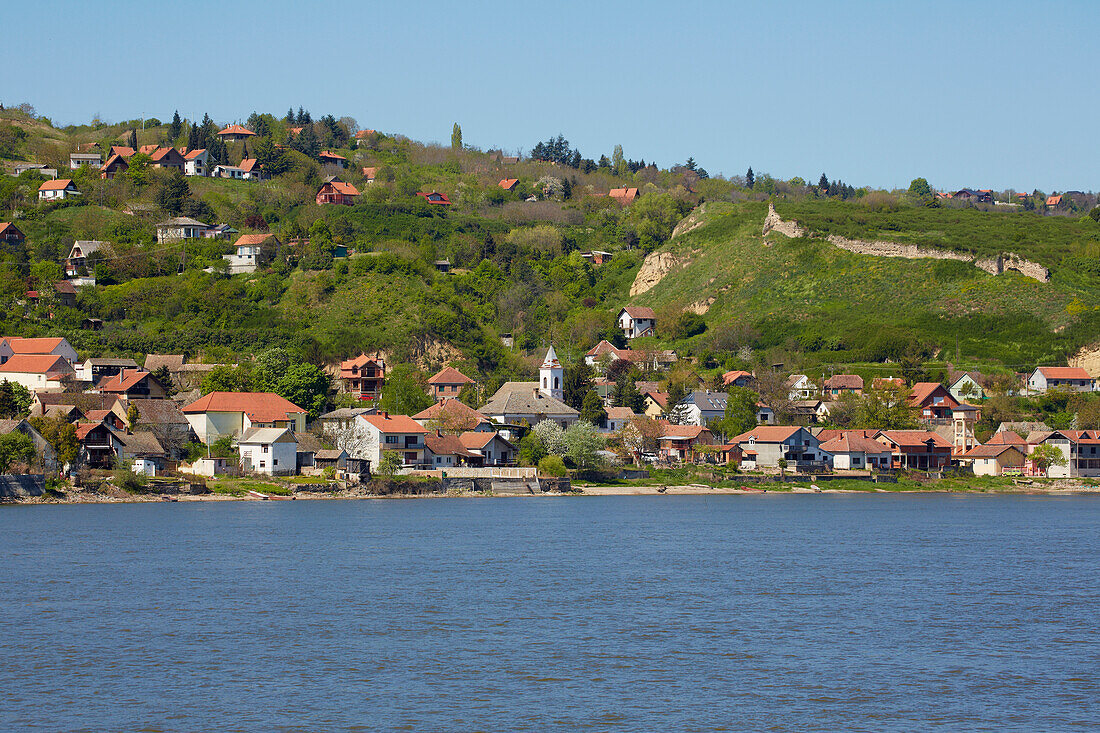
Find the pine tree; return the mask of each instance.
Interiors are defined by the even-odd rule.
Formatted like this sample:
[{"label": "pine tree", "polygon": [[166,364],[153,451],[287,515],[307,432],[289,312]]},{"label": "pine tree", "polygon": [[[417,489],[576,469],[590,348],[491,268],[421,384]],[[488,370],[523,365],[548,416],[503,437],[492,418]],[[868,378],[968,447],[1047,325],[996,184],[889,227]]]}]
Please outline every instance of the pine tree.
[{"label": "pine tree", "polygon": [[296,119],[294,111],[292,107],[287,110],[288,112],[284,118],[284,122],[289,123],[287,124],[293,125]]},{"label": "pine tree", "polygon": [[135,129],[131,129],[128,142],[128,146],[136,151],[138,149],[138,145],[136,131]]},{"label": "pine tree", "polygon": [[451,145],[452,149],[457,150],[463,149],[463,139],[461,127],[456,121],[453,126],[451,138]]},{"label": "pine tree", "polygon": [[822,173],[818,183],[818,187],[824,194],[828,195],[829,191],[829,182],[827,177],[825,173]]},{"label": "pine tree", "polygon": [[750,189],[754,189],[755,178],[753,170],[750,165],[747,171],[746,176],[746,187]]},{"label": "pine tree", "polygon": [[194,150],[202,147],[202,142],[199,137],[199,130],[196,124],[192,123],[189,128],[187,146],[188,150]]},{"label": "pine tree", "polygon": [[580,419],[593,425],[598,426],[606,425],[607,414],[597,393],[594,389],[590,389],[584,396],[580,410]]},{"label": "pine tree", "polygon": [[169,143],[173,145],[180,135],[182,131],[182,120],[177,109],[174,113],[169,129]]},{"label": "pine tree", "polygon": [[247,146],[247,142],[243,142],[242,155],[242,159],[248,159],[249,157],[249,152]]}]

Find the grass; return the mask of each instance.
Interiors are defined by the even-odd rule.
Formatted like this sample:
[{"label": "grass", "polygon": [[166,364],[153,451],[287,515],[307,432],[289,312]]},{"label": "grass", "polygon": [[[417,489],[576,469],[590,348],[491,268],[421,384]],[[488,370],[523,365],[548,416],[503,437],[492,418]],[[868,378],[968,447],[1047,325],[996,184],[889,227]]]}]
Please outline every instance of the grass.
[{"label": "grass", "polygon": [[293,491],[287,486],[254,479],[238,478],[223,478],[207,481],[207,487],[214,493],[235,496],[245,496],[249,490],[262,493],[283,496],[291,495]]}]

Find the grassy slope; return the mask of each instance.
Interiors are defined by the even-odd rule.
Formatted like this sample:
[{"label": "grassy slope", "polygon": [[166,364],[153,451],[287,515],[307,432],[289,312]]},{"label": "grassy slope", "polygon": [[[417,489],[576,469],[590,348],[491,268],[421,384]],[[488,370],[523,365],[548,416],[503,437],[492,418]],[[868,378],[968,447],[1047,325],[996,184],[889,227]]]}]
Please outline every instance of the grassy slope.
[{"label": "grassy slope", "polygon": [[[760,232],[767,206],[760,204],[708,205],[707,224],[669,243],[664,249],[692,260],[687,268],[670,274],[637,302],[659,308],[681,307],[710,295],[717,299],[705,317],[709,326],[730,322],[768,325],[770,331],[793,337],[841,335],[850,353],[891,325],[919,339],[952,348],[957,334],[964,355],[1011,364],[1056,360],[1068,342],[1080,337],[1075,328],[1082,326],[1082,319],[1100,311],[1100,289],[1094,283],[1055,274],[1052,282],[1046,285],[1011,272],[996,278],[961,262],[883,258],[847,253],[819,239],[791,239],[773,234],[765,245]],[[856,354],[839,352],[825,358],[848,362]],[[1019,246],[1020,255],[1030,256],[1026,249]]]}]

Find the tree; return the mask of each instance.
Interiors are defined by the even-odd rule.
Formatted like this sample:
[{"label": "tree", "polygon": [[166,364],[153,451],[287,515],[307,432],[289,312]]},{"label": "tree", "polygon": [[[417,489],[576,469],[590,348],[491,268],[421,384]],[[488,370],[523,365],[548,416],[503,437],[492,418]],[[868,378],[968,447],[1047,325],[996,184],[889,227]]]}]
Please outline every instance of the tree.
[{"label": "tree", "polygon": [[379,407],[389,413],[411,415],[430,407],[434,402],[426,393],[423,386],[422,376],[411,364],[397,364],[386,376],[386,380],[379,399]]},{"label": "tree", "polygon": [[753,170],[751,166],[750,166],[747,171],[745,179],[746,179],[746,187],[750,189],[754,187],[755,182],[755,178]]},{"label": "tree", "polygon": [[908,190],[908,195],[913,201],[921,203],[926,203],[934,197],[930,186],[927,180],[923,178],[917,178],[912,180]]},{"label": "tree", "polygon": [[278,378],[273,391],[286,399],[307,410],[311,420],[315,420],[325,409],[331,387],[331,378],[321,367],[309,363],[300,362],[290,364]]},{"label": "tree", "polygon": [[59,464],[63,466],[75,462],[79,454],[80,445],[77,439],[75,426],[60,419],[39,416],[30,418],[28,422],[38,431],[54,450]]},{"label": "tree", "polygon": [[459,124],[456,121],[453,126],[451,138],[451,147],[455,150],[463,150],[463,144],[462,131]]},{"label": "tree", "polygon": [[605,440],[592,423],[581,420],[573,424],[563,432],[562,441],[565,447],[564,456],[578,468],[592,468],[600,464],[599,451],[605,447]]},{"label": "tree", "polygon": [[188,183],[182,174],[177,170],[158,188],[155,198],[157,205],[166,211],[177,215],[181,213],[185,202],[189,199],[191,192]]},{"label": "tree", "polygon": [[6,474],[18,464],[30,464],[36,456],[36,450],[32,439],[21,432],[13,431],[0,437],[0,473]]},{"label": "tree", "polygon": [[643,413],[645,408],[644,396],[638,391],[634,377],[625,372],[620,374],[616,382],[616,387],[613,396],[613,405],[620,407],[627,407],[636,413]]},{"label": "tree", "polygon": [[136,130],[132,128],[129,133],[128,146],[136,151],[138,148],[138,144],[137,139]]},{"label": "tree", "polygon": [[536,439],[544,451],[548,454],[561,455],[565,453],[566,447],[563,438],[564,431],[559,424],[551,420],[541,420],[533,429],[531,433]]},{"label": "tree", "polygon": [[596,425],[605,424],[607,419],[607,413],[600,398],[595,389],[590,389],[588,393],[584,397],[580,411],[580,420]]},{"label": "tree", "polygon": [[645,453],[656,453],[658,448],[658,442],[661,435],[661,428],[657,421],[645,416],[640,415],[632,419],[620,432],[620,438],[624,446],[635,455]]},{"label": "tree", "polygon": [[518,448],[518,460],[522,465],[531,466],[537,465],[548,453],[534,432],[530,432],[520,440]]},{"label": "tree", "polygon": [[377,468],[379,474],[391,479],[403,465],[403,461],[399,453],[393,450],[384,450]]},{"label": "tree", "polygon": [[728,438],[735,436],[753,429],[758,424],[756,419],[758,396],[749,389],[742,387],[730,387],[727,392],[727,403],[723,418],[715,422],[718,430]]},{"label": "tree", "polygon": [[162,365],[155,369],[152,373],[153,378],[163,385],[168,392],[169,396],[176,394],[177,390],[172,379],[171,372],[167,365]]},{"label": "tree", "polygon": [[180,135],[182,131],[182,122],[178,110],[176,110],[170,124],[168,134],[169,144],[174,145],[176,140]]},{"label": "tree", "polygon": [[829,181],[825,173],[822,173],[817,186],[823,194],[829,195]]},{"label": "tree", "polygon": [[218,365],[204,375],[200,385],[202,394],[208,394],[215,391],[236,392],[246,392],[251,391],[252,385],[250,377],[247,370],[241,366]]},{"label": "tree", "polygon": [[539,476],[564,477],[568,472],[564,462],[560,456],[552,455],[541,457],[537,463]]},{"label": "tree", "polygon": [[611,162],[615,175],[620,176],[625,175],[627,171],[622,146],[621,144],[617,144],[614,148]]},{"label": "tree", "polygon": [[32,397],[26,387],[18,383],[10,382],[6,378],[0,384],[0,418],[9,419],[17,417],[26,413],[32,401]]},{"label": "tree", "polygon": [[587,395],[593,388],[592,378],[593,370],[585,361],[581,361],[565,370],[563,385],[564,402],[574,409],[580,410]]},{"label": "tree", "polygon": [[1063,466],[1067,465],[1067,460],[1060,449],[1054,445],[1049,443],[1041,443],[1033,449],[1029,456],[1039,470],[1043,471],[1045,477],[1049,477],[1049,468],[1052,466]]}]

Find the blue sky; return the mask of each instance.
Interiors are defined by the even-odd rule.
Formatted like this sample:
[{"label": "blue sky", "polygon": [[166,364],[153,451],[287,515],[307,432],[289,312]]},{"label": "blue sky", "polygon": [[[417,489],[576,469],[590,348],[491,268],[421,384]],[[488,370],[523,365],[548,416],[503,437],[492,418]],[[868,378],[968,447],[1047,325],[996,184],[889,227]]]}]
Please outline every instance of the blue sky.
[{"label": "blue sky", "polygon": [[283,114],[289,106],[356,118],[360,125],[428,141],[449,141],[452,123],[460,122],[468,145],[529,150],[538,140],[562,133],[587,156],[595,158],[622,143],[626,155],[668,166],[692,156],[712,173],[741,174],[748,167],[780,177],[838,177],[853,185],[904,186],[918,175],[940,188],[1097,189],[1095,131],[1100,102],[1090,82],[1100,62],[1100,3],[1068,0],[1053,4],[1026,2],[624,2],[366,2],[330,4],[268,0],[170,3],[63,1],[52,3],[8,3],[4,10],[5,41],[0,52],[0,99],[5,105],[28,101],[57,124],[153,116],[209,114],[220,122],[243,120],[254,110]]}]

